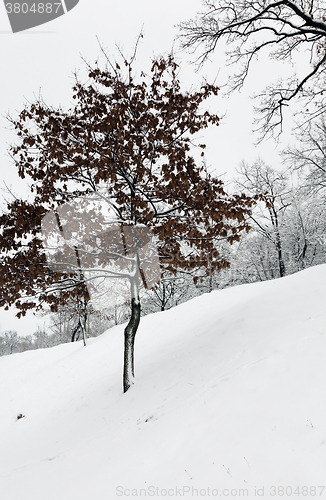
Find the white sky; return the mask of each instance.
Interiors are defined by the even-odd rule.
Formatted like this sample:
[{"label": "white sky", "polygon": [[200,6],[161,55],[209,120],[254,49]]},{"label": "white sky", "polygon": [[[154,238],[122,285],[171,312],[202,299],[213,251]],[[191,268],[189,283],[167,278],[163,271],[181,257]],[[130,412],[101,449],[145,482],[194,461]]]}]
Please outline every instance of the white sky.
[{"label": "white sky", "polygon": [[[120,1],[80,0],[79,4],[67,14],[45,25],[20,33],[12,34],[4,5],[0,3],[0,66],[2,71],[0,109],[0,189],[4,187],[4,181],[17,195],[27,191],[26,186],[18,177],[7,152],[9,143],[14,143],[16,138],[4,116],[9,112],[16,117],[26,101],[34,102],[40,91],[47,104],[69,107],[72,102],[73,71],[83,69],[82,56],[92,64],[101,53],[96,36],[110,55],[116,55],[115,44],[119,44],[128,55],[132,51],[139,32],[143,26],[144,37],[139,48],[136,67],[140,70],[149,65],[150,59],[154,56],[168,53],[172,48],[177,32],[176,24],[193,16],[201,9],[201,0],[156,0]],[[244,93],[233,95],[229,100],[219,97],[211,105],[211,110],[221,115],[227,114],[218,129],[204,131],[201,140],[207,144],[206,156],[209,168],[218,175],[225,175],[226,182],[234,176],[234,170],[243,159],[249,162],[254,160],[259,156],[275,167],[280,167],[280,159],[277,155],[274,141],[266,141],[258,147],[254,146],[255,138],[252,133],[252,102],[248,97],[255,89],[259,90],[280,68],[267,63],[254,68]],[[224,66],[222,53],[216,53],[198,74],[190,64],[191,55],[183,53],[176,54],[183,62],[181,74],[185,89],[199,84],[204,76],[220,85],[224,83],[229,70]],[[283,146],[287,141],[288,133],[283,139]],[[177,41],[174,46],[177,52],[178,47]]]}]

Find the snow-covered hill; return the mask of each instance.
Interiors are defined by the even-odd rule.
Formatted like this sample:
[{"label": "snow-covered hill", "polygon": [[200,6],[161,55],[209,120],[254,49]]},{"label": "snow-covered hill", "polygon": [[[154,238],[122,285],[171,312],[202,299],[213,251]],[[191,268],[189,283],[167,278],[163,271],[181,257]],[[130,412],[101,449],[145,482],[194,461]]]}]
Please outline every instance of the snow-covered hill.
[{"label": "snow-covered hill", "polygon": [[203,295],[171,310],[142,318],[136,341],[136,384],[126,395],[122,394],[123,327],[119,326],[88,342],[86,349],[81,343],[62,345],[51,349],[27,352],[0,358],[0,500],[110,500],[115,498],[174,497],[178,498],[215,497],[326,498],[326,264],[274,281],[240,286]]}]

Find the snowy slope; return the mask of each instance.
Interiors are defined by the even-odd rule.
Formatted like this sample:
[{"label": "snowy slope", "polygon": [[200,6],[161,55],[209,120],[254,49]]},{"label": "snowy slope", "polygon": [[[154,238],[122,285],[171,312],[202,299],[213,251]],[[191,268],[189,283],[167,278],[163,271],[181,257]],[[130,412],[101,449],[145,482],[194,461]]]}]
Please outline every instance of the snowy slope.
[{"label": "snowy slope", "polygon": [[201,296],[171,310],[142,318],[136,342],[136,384],[126,395],[122,394],[123,327],[119,326],[90,341],[85,349],[81,343],[58,346],[51,349],[27,352],[0,358],[0,500],[110,500],[115,498],[174,497],[186,498],[227,496],[255,498],[304,497],[326,498],[326,264],[279,280],[235,287]]}]

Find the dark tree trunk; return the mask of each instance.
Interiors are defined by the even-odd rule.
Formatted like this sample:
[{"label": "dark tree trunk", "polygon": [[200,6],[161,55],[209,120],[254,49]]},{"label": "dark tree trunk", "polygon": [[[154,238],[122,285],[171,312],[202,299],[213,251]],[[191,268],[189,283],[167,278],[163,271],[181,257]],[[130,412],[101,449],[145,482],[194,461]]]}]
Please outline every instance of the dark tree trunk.
[{"label": "dark tree trunk", "polygon": [[274,226],[274,230],[276,239],[276,246],[278,258],[279,271],[280,277],[284,277],[286,274],[286,270],[283,257],[281,235],[279,229],[278,214],[276,209],[274,205],[272,205],[269,209],[271,216],[272,225]]},{"label": "dark tree trunk", "polygon": [[139,258],[137,253],[134,263],[133,270],[133,276],[130,280],[131,302],[131,316],[124,332],[124,360],[123,383],[123,393],[127,392],[130,387],[134,384],[134,346],[136,333],[140,322],[140,314],[141,310],[139,294]]},{"label": "dark tree trunk", "polygon": [[87,320],[87,313],[85,312],[83,319],[82,329],[83,339],[83,343],[85,347],[86,345],[86,336]]},{"label": "dark tree trunk", "polygon": [[73,331],[71,341],[73,342],[78,341],[80,337],[80,333],[82,333],[83,341],[84,346],[86,346],[86,336],[87,320],[88,314],[86,309],[87,307],[87,301],[85,300],[84,299],[83,306],[81,306],[81,302],[82,301],[78,300],[78,322],[76,326]]},{"label": "dark tree trunk", "polygon": [[165,309],[166,301],[165,303],[166,297],[166,285],[164,281],[162,284],[163,287],[162,292],[161,309],[161,311],[164,311]]},{"label": "dark tree trunk", "polygon": [[131,316],[129,321],[125,329],[124,334],[124,363],[123,384],[123,388],[124,394],[134,382],[134,350],[135,336],[139,325],[140,319],[140,314],[141,308],[139,298],[134,298],[134,296],[131,300]]},{"label": "dark tree trunk", "polygon": [[277,231],[276,237],[277,235],[277,240],[276,244],[278,256],[278,260],[280,277],[284,277],[286,274],[285,264],[284,263],[282,250],[281,239],[279,234]]}]

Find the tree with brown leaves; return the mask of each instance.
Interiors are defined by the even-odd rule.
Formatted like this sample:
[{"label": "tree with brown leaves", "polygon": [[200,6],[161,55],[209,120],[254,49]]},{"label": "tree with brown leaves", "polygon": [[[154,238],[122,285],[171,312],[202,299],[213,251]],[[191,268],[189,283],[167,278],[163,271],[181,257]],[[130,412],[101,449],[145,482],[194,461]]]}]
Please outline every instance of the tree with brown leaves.
[{"label": "tree with brown leaves", "polygon": [[[158,282],[160,266],[173,273],[176,269],[214,271],[226,268],[230,264],[215,253],[215,241],[224,239],[231,244],[239,240],[241,231],[248,229],[247,218],[254,200],[242,194],[229,196],[224,190],[222,182],[209,174],[203,161],[196,162],[191,153],[193,135],[211,125],[218,125],[219,117],[201,109],[205,100],[218,92],[218,87],[205,83],[196,91],[182,92],[177,74],[178,66],[172,56],[153,60],[149,76],[142,72],[136,80],[133,68],[134,57],[120,65],[108,63],[107,68],[89,67],[89,80],[86,85],[77,81],[73,87],[75,104],[69,111],[51,107],[40,101],[27,105],[16,119],[11,119],[20,142],[10,149],[20,176],[31,180],[30,200],[17,199],[8,204],[6,213],[1,216],[1,306],[15,305],[23,316],[28,309],[38,309],[47,304],[54,310],[73,295],[90,299],[107,279],[124,279],[130,284],[131,316],[125,329],[123,390],[127,391],[134,381],[134,342],[140,319],[139,286],[153,287]],[[203,157],[205,144],[199,146]]]}]

